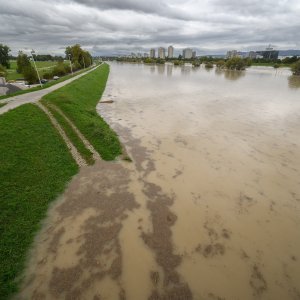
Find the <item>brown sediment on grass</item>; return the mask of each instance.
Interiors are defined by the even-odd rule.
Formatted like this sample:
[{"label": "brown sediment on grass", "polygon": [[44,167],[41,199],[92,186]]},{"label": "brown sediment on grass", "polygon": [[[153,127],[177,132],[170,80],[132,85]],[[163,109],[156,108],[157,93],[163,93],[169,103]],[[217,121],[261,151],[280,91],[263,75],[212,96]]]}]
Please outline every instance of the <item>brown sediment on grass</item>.
[{"label": "brown sediment on grass", "polygon": [[87,164],[71,141],[68,137],[63,129],[57,121],[52,114],[47,108],[47,107],[42,104],[41,102],[36,102],[38,103],[35,103],[49,118],[54,127],[56,128],[66,144],[70,151],[72,156],[78,165],[79,166],[86,166]]},{"label": "brown sediment on grass", "polygon": [[53,109],[63,117],[72,128],[74,131],[82,141],[86,148],[93,154],[93,158],[94,160],[98,160],[102,158],[100,156],[99,154],[92,145],[79,130],[69,118],[63,113],[61,109],[56,106],[57,105],[47,103],[47,106]]},{"label": "brown sediment on grass", "polygon": [[84,298],[88,295],[101,299],[101,292],[97,287],[105,278],[109,278],[116,288],[120,299],[126,299],[126,295],[121,283],[122,267],[123,258],[119,239],[119,235],[128,213],[139,206],[135,200],[133,194],[128,191],[128,184],[130,180],[130,171],[118,163],[110,163],[102,161],[97,161],[95,166],[83,168],[68,187],[61,202],[53,208],[52,219],[40,235],[40,240],[36,240],[37,246],[36,253],[32,253],[32,258],[20,294],[20,298],[31,298],[35,295],[46,295],[53,298],[76,299]]},{"label": "brown sediment on grass", "polygon": [[154,251],[156,256],[156,261],[163,271],[163,289],[160,291],[155,287],[160,279],[158,272],[151,272],[150,277],[154,287],[153,291],[149,298],[150,299],[192,299],[192,294],[187,284],[183,283],[176,269],[180,264],[182,259],[180,255],[176,255],[173,248],[171,227],[175,224],[177,218],[175,214],[172,213],[169,207],[173,204],[174,200],[173,198],[163,193],[162,188],[152,183],[146,182],[144,180],[144,191],[143,191],[148,198],[147,207],[151,213],[153,232],[142,232],[142,237],[146,245]]}]

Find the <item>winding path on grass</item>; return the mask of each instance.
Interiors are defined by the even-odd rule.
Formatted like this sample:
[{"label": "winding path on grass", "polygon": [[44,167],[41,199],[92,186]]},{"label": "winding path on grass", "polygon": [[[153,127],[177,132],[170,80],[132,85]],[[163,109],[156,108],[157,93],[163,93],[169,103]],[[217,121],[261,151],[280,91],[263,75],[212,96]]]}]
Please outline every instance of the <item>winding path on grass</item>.
[{"label": "winding path on grass", "polygon": [[5,100],[2,100],[1,103],[7,103],[6,105],[0,108],[0,115],[10,110],[20,106],[27,103],[33,103],[38,101],[44,96],[49,93],[62,87],[83,76],[99,67],[99,64],[98,66],[78,75],[73,77],[69,79],[54,85],[48,88],[17,96],[9,98]]}]

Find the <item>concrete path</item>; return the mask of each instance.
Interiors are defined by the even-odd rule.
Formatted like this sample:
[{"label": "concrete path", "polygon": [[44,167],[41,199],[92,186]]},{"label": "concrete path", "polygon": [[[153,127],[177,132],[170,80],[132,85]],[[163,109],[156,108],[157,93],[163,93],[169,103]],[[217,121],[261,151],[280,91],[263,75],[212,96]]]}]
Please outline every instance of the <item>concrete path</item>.
[{"label": "concrete path", "polygon": [[7,103],[6,105],[1,108],[0,109],[0,115],[8,111],[24,104],[37,102],[38,101],[45,95],[64,86],[73,81],[83,76],[97,68],[99,66],[95,66],[97,67],[91,69],[86,72],[80,74],[69,79],[54,85],[48,88],[17,96],[13,97],[0,101],[0,103]]}]

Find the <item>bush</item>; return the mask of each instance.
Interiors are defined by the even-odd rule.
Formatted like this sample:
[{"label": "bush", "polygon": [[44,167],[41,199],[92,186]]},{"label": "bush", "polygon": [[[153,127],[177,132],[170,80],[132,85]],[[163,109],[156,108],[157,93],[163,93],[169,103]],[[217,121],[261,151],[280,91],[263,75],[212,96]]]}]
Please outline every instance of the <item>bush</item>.
[{"label": "bush", "polygon": [[53,73],[51,72],[47,72],[43,74],[43,78],[48,80],[53,78]]},{"label": "bush", "polygon": [[66,73],[71,73],[71,69],[70,65],[64,65],[64,66]]},{"label": "bush", "polygon": [[220,60],[216,62],[216,67],[220,69],[224,68],[225,66],[225,61],[224,60]]},{"label": "bush", "polygon": [[273,67],[276,69],[280,67],[280,65],[276,63],[276,65],[275,63]]},{"label": "bush", "polygon": [[227,69],[232,70],[245,70],[247,65],[247,61],[242,59],[243,58],[237,57],[233,57],[226,61],[225,65]]},{"label": "bush", "polygon": [[293,73],[293,75],[300,75],[300,59],[292,65],[291,69]]},{"label": "bush", "polygon": [[53,74],[53,76],[62,76],[66,74],[67,73],[65,67],[64,63],[62,62],[58,62],[56,66],[54,68],[52,72]]},{"label": "bush", "polygon": [[5,67],[4,66],[0,64],[0,77],[6,77],[7,73]]},{"label": "bush", "polygon": [[23,72],[25,81],[29,84],[32,84],[37,83],[38,79],[37,74],[34,68],[30,65],[28,66],[23,68]]},{"label": "bush", "polygon": [[73,71],[76,71],[81,69],[81,65],[77,62],[76,62],[72,65]]},{"label": "bush", "polygon": [[151,64],[155,63],[155,60],[151,58],[145,58],[144,63],[147,64]]},{"label": "bush", "polygon": [[209,62],[206,62],[205,64],[205,68],[209,69],[212,68],[213,68],[213,63]]},{"label": "bush", "polygon": [[174,63],[175,66],[182,65],[183,63],[183,62],[179,60],[175,60]]}]

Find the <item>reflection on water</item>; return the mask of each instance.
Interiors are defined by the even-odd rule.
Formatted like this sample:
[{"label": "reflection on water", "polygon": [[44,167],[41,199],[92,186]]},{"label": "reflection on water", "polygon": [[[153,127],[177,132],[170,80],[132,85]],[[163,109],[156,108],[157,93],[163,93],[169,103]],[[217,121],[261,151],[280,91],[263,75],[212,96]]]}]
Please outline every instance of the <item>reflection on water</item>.
[{"label": "reflection on water", "polygon": [[103,99],[115,101],[111,104],[99,103],[98,111],[117,132],[134,162],[98,162],[95,166],[84,168],[73,180],[61,200],[50,211],[50,216],[37,240],[21,295],[25,299],[149,299],[246,299],[299,299],[300,265],[300,138],[300,113],[299,90],[291,87],[288,69],[276,74],[272,68],[251,68],[244,72],[207,72],[204,67],[196,68],[190,66],[113,64]]},{"label": "reflection on water", "polygon": [[231,80],[236,80],[246,75],[246,71],[232,70],[226,70],[218,68],[215,68],[215,74],[218,75],[223,75],[226,79]]}]

